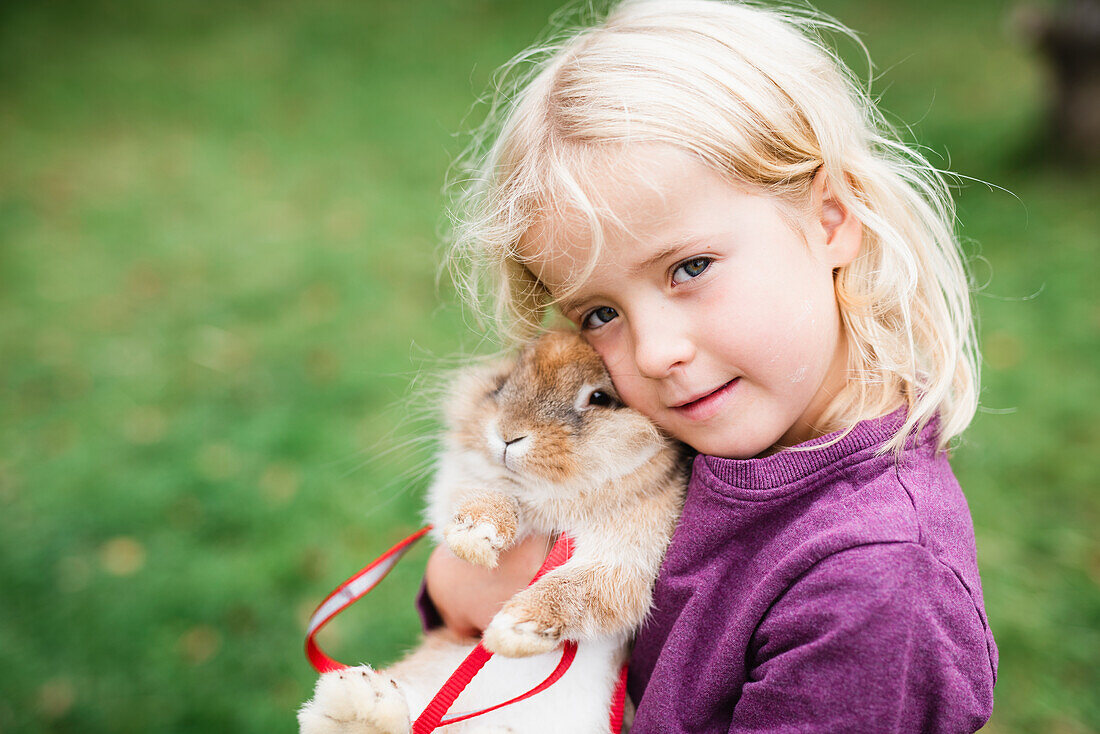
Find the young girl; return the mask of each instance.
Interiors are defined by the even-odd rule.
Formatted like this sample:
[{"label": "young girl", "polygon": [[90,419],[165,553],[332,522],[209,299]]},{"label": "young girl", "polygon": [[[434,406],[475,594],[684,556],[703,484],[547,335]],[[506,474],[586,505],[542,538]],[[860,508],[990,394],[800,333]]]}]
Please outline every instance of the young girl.
[{"label": "young girl", "polygon": [[[941,175],[891,135],[870,100],[816,33],[845,30],[833,23],[804,15],[715,0],[624,1],[602,22],[548,46],[532,76],[508,100],[498,132],[468,186],[458,222],[455,253],[472,263],[471,292],[489,276],[504,331],[520,338],[540,328],[551,309],[573,322],[605,360],[620,398],[697,451],[685,509],[656,584],[652,613],[636,640],[628,689],[637,707],[634,734],[767,731],[958,732],[978,730],[990,715],[998,655],[985,616],[969,509],[945,457],[948,443],[966,427],[976,409],[978,372],[967,279],[952,230],[953,208]],[[437,550],[429,564],[426,589],[444,624],[464,634],[482,630],[502,602],[529,579],[544,553],[546,538],[530,538],[510,552],[496,571],[481,571]]]}]

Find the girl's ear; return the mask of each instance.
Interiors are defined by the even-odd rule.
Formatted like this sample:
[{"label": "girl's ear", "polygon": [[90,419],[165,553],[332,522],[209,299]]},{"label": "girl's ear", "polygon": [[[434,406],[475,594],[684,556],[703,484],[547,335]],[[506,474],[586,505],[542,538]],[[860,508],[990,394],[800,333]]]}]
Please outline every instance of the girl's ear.
[{"label": "girl's ear", "polygon": [[862,240],[862,222],[836,198],[830,188],[830,181],[823,165],[814,176],[811,193],[812,213],[816,238],[822,245],[822,253],[826,262],[835,269],[849,263],[858,256]]}]

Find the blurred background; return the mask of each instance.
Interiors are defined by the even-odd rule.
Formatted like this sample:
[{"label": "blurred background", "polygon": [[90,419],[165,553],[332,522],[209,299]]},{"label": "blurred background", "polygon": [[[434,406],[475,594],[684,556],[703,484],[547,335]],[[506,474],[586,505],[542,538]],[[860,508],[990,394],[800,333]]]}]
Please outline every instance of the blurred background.
[{"label": "blurred background", "polygon": [[[432,424],[416,418],[419,378],[481,343],[446,282],[436,287],[445,172],[485,110],[471,107],[497,67],[542,32],[558,0],[254,2],[6,2],[0,10],[0,732],[289,732],[315,678],[301,651],[305,619],[334,586],[417,526]],[[1042,6],[1028,13],[1000,0],[896,2],[819,1],[819,7],[860,32],[877,66],[873,92],[936,164],[991,184],[962,180],[957,190],[960,228],[975,276],[984,356],[983,407],[953,461],[973,512],[988,613],[1001,653],[996,709],[987,732],[1100,732],[1100,377],[1100,267],[1100,172],[1050,124],[1055,69],[1036,41]],[[419,628],[412,601],[428,550],[414,551],[383,586],[323,632],[322,643],[338,660],[384,663],[414,641]],[[860,75],[867,69],[854,48],[842,47]]]}]

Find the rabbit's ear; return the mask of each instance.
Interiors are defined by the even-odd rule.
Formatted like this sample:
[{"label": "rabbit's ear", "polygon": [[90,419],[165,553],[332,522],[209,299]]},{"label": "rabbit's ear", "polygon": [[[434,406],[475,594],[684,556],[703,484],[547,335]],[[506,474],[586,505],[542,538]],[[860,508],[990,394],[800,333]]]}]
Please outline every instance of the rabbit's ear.
[{"label": "rabbit's ear", "polygon": [[487,369],[486,378],[494,387],[498,392],[515,372],[516,368],[516,359],[509,359],[507,360],[501,360],[491,366],[491,369]]},{"label": "rabbit's ear", "polygon": [[480,387],[498,389],[514,371],[516,365],[514,357],[501,358],[474,364],[459,372],[453,386],[456,391],[463,388],[476,389]]},{"label": "rabbit's ear", "polygon": [[482,412],[487,401],[491,401],[515,368],[515,359],[506,358],[472,364],[454,373],[446,392],[441,411],[446,422],[454,429],[459,424],[468,422]]}]

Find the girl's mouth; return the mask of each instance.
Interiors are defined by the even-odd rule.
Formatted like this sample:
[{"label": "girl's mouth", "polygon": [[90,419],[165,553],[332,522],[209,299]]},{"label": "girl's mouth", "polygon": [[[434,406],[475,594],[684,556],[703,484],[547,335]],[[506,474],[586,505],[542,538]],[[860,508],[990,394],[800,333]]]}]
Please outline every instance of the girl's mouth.
[{"label": "girl's mouth", "polygon": [[712,391],[698,398],[683,404],[670,407],[674,412],[692,421],[700,421],[705,420],[715,415],[740,381],[739,377],[733,379]]}]

